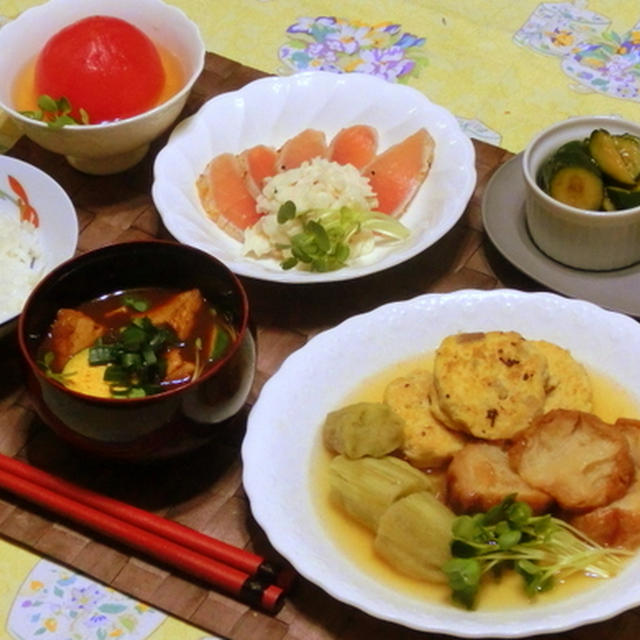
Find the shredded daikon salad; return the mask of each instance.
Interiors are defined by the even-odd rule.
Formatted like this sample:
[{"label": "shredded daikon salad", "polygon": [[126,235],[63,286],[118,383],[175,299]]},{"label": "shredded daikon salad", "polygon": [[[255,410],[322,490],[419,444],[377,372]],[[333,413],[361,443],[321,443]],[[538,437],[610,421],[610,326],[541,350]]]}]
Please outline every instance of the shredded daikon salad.
[{"label": "shredded daikon salad", "polygon": [[271,257],[279,260],[282,267],[288,269],[295,267],[312,271],[331,271],[342,267],[354,260],[371,252],[380,243],[405,239],[409,234],[408,229],[397,220],[385,214],[375,211],[378,201],[367,179],[352,165],[344,165],[321,158],[314,158],[297,168],[282,172],[269,179],[257,199],[258,210],[264,214],[257,223],[245,231],[243,253],[260,258]]}]

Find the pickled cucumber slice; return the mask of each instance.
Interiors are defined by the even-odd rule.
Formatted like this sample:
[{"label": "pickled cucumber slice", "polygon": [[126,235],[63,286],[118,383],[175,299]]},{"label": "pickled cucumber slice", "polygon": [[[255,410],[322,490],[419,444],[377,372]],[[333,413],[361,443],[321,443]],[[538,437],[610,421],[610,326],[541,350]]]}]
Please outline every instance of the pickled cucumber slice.
[{"label": "pickled cucumber slice", "polygon": [[368,457],[352,460],[340,454],[331,461],[329,469],[330,499],[353,518],[373,531],[377,530],[378,520],[388,507],[400,498],[414,492],[435,490],[435,481],[426,474],[422,473],[401,459],[390,456],[379,458]]},{"label": "pickled cucumber slice", "polygon": [[604,185],[601,172],[582,141],[575,140],[564,144],[554,153],[544,161],[538,173],[537,179],[540,186],[545,192],[555,199],[571,206],[589,210],[597,210],[601,208],[604,197]]},{"label": "pickled cucumber slice", "polygon": [[452,535],[452,525],[456,515],[428,491],[411,494],[393,503],[380,517],[374,545],[376,552],[398,571],[419,579],[424,579],[435,582],[446,582],[447,578],[440,568],[451,558],[450,546]]},{"label": "pickled cucumber slice", "polygon": [[640,177],[640,138],[631,134],[626,133],[613,136],[615,144],[626,165],[629,169],[631,174],[635,174],[635,181]]},{"label": "pickled cucumber slice", "polygon": [[640,190],[631,190],[612,186],[607,188],[607,196],[614,206],[616,210],[620,210],[632,208],[640,205]]},{"label": "pickled cucumber slice", "polygon": [[592,171],[578,166],[565,166],[556,171],[549,183],[549,195],[559,201],[574,207],[587,210],[597,210],[601,208],[604,197],[604,187],[602,179]]},{"label": "pickled cucumber slice", "polygon": [[603,172],[614,180],[625,185],[633,185],[640,174],[640,140],[631,134],[613,135],[604,129],[595,129],[589,137],[589,152]]}]

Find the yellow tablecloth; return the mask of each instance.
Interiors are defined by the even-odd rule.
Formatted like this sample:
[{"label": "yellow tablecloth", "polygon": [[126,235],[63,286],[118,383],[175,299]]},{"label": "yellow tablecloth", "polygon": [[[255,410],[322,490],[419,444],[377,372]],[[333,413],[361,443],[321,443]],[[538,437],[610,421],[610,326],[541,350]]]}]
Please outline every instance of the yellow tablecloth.
[{"label": "yellow tablecloth", "polygon": [[216,640],[217,638],[94,581],[0,538],[0,639],[27,640],[38,638],[54,640]]},{"label": "yellow tablecloth", "polygon": [[200,24],[208,49],[268,72],[283,74],[305,69],[324,68],[377,74],[416,87],[432,100],[450,109],[470,135],[519,152],[537,130],[566,117],[582,114],[615,114],[631,118],[640,117],[640,5],[635,1],[603,0],[541,3],[529,0],[375,0],[214,0],[172,0]]},{"label": "yellow tablecloth", "polygon": [[[628,0],[591,0],[543,3],[524,0],[368,0],[170,0],[199,24],[208,50],[271,73],[284,74],[311,69],[369,73],[411,85],[452,112],[469,135],[519,152],[535,132],[559,119],[582,114],[615,114],[633,119],[640,118],[640,3]],[[204,640],[204,633],[1,540],[0,545],[0,627],[9,637],[78,638],[120,638],[130,640]],[[0,0],[0,18],[10,19],[42,0]],[[14,132],[9,125],[0,132],[0,145],[10,146]],[[74,626],[78,636],[63,635]]]}]

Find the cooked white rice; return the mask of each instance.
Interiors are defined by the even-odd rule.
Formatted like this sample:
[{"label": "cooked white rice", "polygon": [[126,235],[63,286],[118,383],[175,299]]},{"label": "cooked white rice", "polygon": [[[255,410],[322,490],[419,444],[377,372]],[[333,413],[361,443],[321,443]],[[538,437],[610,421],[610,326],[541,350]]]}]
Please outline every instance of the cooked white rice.
[{"label": "cooked white rice", "polygon": [[39,232],[31,223],[19,220],[17,211],[15,207],[8,208],[0,207],[0,322],[5,322],[15,315],[19,314],[28,295],[42,276],[44,269],[44,263]]}]

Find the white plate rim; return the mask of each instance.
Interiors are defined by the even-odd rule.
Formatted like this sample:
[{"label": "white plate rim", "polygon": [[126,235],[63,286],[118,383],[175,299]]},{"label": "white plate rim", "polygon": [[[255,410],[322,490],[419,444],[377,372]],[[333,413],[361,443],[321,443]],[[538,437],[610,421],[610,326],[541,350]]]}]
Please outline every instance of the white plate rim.
[{"label": "white plate rim", "polygon": [[[39,226],[38,233],[43,251],[43,269],[40,279],[44,277],[58,265],[73,257],[77,249],[79,233],[79,225],[75,207],[69,195],[55,179],[43,170],[23,160],[5,155],[0,155],[0,172],[18,179],[27,192],[31,204],[39,215]],[[11,316],[0,318],[0,337],[6,335],[14,326],[20,313]],[[8,188],[3,184],[2,189],[7,192]]]},{"label": "white plate rim", "polygon": [[[640,325],[631,318],[590,303],[545,292],[529,293],[507,289],[489,291],[466,290],[445,294],[427,294],[402,302],[389,303],[348,320],[316,336],[286,359],[277,372],[266,382],[249,415],[247,431],[242,447],[243,481],[253,515],[277,551],[287,558],[298,572],[337,599],[378,618],[423,631],[463,637],[520,637],[566,630],[610,618],[640,603],[640,586],[633,577],[640,567],[640,557],[636,557],[617,578],[608,580],[589,591],[540,607],[494,612],[471,612],[414,601],[404,595],[391,604],[394,593],[383,585],[375,584],[340,551],[327,535],[310,500],[308,468],[314,446],[318,446],[319,427],[327,411],[335,408],[364,377],[413,356],[426,345],[431,351],[444,336],[454,332],[497,329],[521,331],[527,338],[553,340],[570,349],[580,361],[622,383],[619,376],[640,375]],[[372,327],[393,331],[395,342],[393,352],[388,348],[389,336],[374,335]],[[369,342],[364,352],[356,339],[365,336]],[[326,370],[338,358],[346,365]],[[374,354],[374,363],[367,363],[362,354]]]},{"label": "white plate rim", "polygon": [[[476,185],[475,152],[473,144],[450,112],[410,86],[392,83],[364,74],[340,74],[323,71],[308,71],[286,76],[277,76],[258,79],[235,91],[224,93],[210,99],[194,114],[175,126],[167,143],[157,154],[154,164],[153,200],[168,231],[179,241],[196,246],[218,257],[238,275],[281,283],[300,284],[346,280],[365,276],[394,266],[408,260],[437,242],[458,220],[464,211]],[[275,260],[258,260],[241,256],[239,243],[229,237],[207,218],[199,202],[193,179],[215,153],[226,151],[238,152],[255,143],[278,145],[307,126],[324,129],[328,137],[344,126],[362,121],[377,126],[384,120],[388,133],[381,137],[381,149],[401,139],[400,135],[384,144],[383,138],[395,131],[409,133],[403,126],[403,118],[408,122],[420,122],[429,129],[438,144],[430,174],[402,218],[413,232],[409,241],[392,249],[378,249],[359,264],[327,273],[314,273],[297,270],[283,271]],[[285,122],[302,96],[311,96],[320,102],[305,116],[298,116],[290,125]],[[258,105],[264,108],[263,118],[271,118],[272,126],[257,137],[249,118]],[[224,116],[230,131],[237,127],[239,134],[227,133],[228,147],[210,140],[216,131],[214,123]],[[350,109],[337,113],[337,105],[330,104],[329,95],[354,104]],[[430,227],[423,224],[425,216],[436,216],[437,224]],[[189,174],[183,169],[176,171],[177,165],[193,163],[194,170]],[[210,148],[209,154],[199,154],[198,145]],[[426,213],[420,214],[426,203],[432,208]],[[439,195],[444,188],[449,196],[446,200]],[[276,107],[264,106],[271,100]],[[398,105],[402,107],[397,113],[392,110]]]}]

